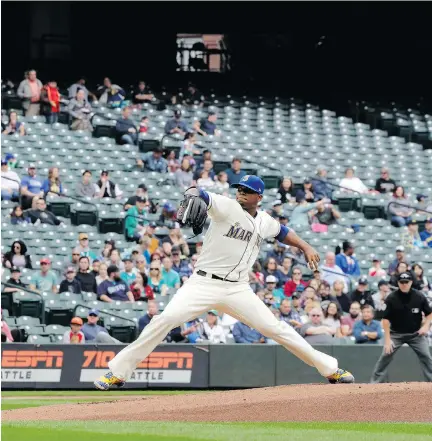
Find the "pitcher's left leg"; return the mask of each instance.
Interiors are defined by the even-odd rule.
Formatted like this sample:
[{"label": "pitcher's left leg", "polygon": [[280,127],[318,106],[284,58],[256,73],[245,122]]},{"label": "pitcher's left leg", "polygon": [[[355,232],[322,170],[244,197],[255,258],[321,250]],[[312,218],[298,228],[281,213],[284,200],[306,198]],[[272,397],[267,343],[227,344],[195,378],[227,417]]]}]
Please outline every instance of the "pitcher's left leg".
[{"label": "pitcher's left leg", "polygon": [[351,383],[355,380],[350,373],[338,368],[338,364],[335,358],[316,350],[289,325],[282,321],[278,321],[269,309],[253,292],[248,285],[243,285],[238,291],[223,298],[223,306],[227,313],[244,323],[258,330],[267,337],[271,338],[282,345],[291,352],[307,364],[316,368],[322,376],[328,378],[330,382],[334,383],[343,382]]}]

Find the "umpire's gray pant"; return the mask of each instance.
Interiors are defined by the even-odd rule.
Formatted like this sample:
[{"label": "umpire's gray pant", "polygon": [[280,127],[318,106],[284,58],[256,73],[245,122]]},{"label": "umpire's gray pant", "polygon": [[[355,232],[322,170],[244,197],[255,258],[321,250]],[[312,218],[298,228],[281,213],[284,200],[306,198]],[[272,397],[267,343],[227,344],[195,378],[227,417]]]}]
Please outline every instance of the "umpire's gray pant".
[{"label": "umpire's gray pant", "polygon": [[391,339],[394,344],[394,351],[390,354],[385,354],[384,347],[382,354],[377,363],[372,374],[371,383],[379,383],[386,382],[387,369],[395,354],[404,343],[408,344],[414,351],[417,355],[421,364],[424,376],[426,381],[432,382],[432,358],[427,337],[418,335],[417,333],[413,334],[405,334],[391,333]]}]

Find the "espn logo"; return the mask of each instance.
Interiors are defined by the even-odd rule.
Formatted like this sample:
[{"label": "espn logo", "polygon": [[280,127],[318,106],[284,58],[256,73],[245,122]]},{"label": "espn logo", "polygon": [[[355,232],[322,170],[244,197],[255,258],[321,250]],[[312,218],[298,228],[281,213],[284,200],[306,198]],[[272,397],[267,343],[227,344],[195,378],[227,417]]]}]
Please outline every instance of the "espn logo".
[{"label": "espn logo", "polygon": [[63,351],[43,351],[21,350],[3,350],[2,355],[1,368],[61,368],[63,365]]},{"label": "espn logo", "polygon": [[[137,366],[137,368],[146,369],[192,369],[193,365],[193,353],[189,352],[155,352],[151,354]],[[85,359],[82,365],[83,368],[107,368],[109,361],[115,357],[116,353],[113,351],[84,351],[84,355]]]}]

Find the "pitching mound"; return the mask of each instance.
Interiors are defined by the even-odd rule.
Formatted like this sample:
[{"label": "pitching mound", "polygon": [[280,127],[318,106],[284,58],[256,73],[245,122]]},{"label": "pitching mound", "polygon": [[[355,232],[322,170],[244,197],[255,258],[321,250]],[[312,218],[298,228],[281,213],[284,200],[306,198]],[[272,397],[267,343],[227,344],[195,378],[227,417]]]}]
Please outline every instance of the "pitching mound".
[{"label": "pitching mound", "polygon": [[283,421],[383,421],[432,422],[432,411],[430,405],[432,390],[432,383],[397,383],[376,385],[366,384],[342,385],[302,385],[255,389],[169,396],[134,397],[109,401],[66,405],[55,405],[6,411],[2,412],[3,420],[102,420],[141,421],[195,421],[218,422],[235,421],[239,422],[258,421],[266,422]]}]

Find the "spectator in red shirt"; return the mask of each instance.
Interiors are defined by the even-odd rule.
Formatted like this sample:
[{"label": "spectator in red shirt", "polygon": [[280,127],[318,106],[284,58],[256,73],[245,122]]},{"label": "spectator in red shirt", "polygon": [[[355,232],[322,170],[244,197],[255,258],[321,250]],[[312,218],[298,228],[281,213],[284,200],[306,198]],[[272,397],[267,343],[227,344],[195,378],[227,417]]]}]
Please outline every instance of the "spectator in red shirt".
[{"label": "spectator in red shirt", "polygon": [[136,301],[141,300],[154,300],[154,293],[152,288],[148,284],[148,278],[146,274],[138,272],[135,279],[130,286],[130,290],[132,293]]},{"label": "spectator in red shirt", "polygon": [[46,84],[42,90],[41,97],[42,103],[43,101],[44,112],[46,119],[47,124],[53,125],[53,124],[58,122],[58,118],[60,110],[60,94],[58,89],[56,81],[49,81],[47,85]]},{"label": "spectator in red shirt", "polygon": [[307,282],[305,282],[302,278],[302,272],[300,268],[298,267],[294,267],[292,273],[292,279],[287,281],[284,286],[284,293],[286,297],[290,297],[294,294],[293,293],[297,291],[301,291],[307,286]]}]

